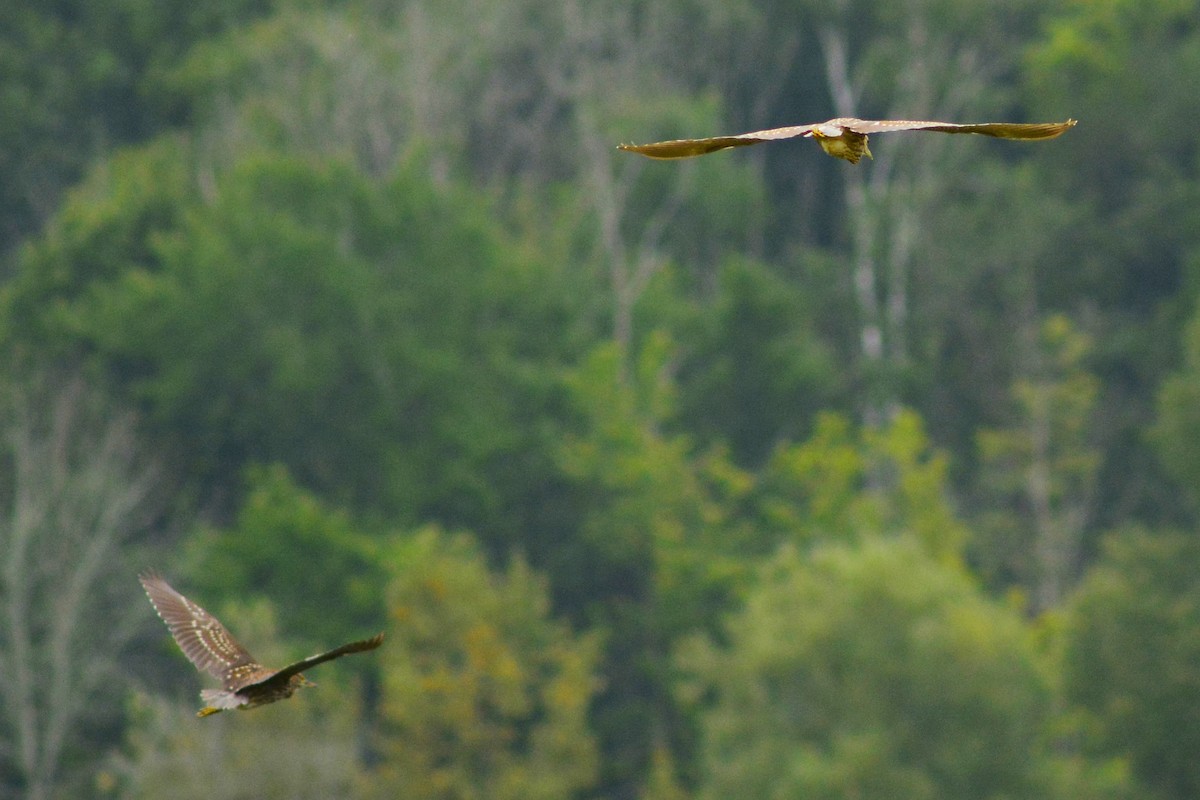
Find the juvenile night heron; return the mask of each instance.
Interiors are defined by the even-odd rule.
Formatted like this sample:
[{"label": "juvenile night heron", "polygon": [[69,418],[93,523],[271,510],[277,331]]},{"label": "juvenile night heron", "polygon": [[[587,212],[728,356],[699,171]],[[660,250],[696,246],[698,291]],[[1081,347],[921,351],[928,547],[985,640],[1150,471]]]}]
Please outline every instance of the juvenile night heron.
[{"label": "juvenile night heron", "polygon": [[222,681],[223,690],[202,690],[201,695],[206,707],[197,712],[197,716],[204,717],[231,709],[248,709],[289,698],[298,688],[315,685],[302,676],[303,672],[319,664],[348,654],[372,650],[380,646],[385,634],[380,633],[369,639],[349,643],[324,653],[304,659],[279,670],[273,670],[261,665],[236,641],[216,618],[172,588],[162,577],[153,572],[144,572],[139,579],[155,609],[166,624],[179,647],[198,670],[207,672]]},{"label": "juvenile night heron", "polygon": [[958,134],[980,134],[1004,139],[1037,140],[1056,138],[1077,123],[1072,119],[1059,123],[977,123],[961,124],[933,121],[875,121],[852,118],[836,118],[826,122],[778,128],[735,135],[696,139],[672,140],[643,145],[621,144],[619,149],[658,159],[673,159],[697,156],[725,149],[751,145],[766,141],[802,137],[815,139],[828,154],[856,164],[863,155],[871,157],[867,139],[869,134],[899,131],[916,130]]}]

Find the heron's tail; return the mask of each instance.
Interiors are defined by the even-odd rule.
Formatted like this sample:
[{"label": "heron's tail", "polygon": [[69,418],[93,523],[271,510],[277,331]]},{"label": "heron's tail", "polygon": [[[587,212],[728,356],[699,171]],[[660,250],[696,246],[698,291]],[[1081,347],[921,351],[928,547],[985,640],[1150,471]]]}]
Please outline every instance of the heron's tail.
[{"label": "heron's tail", "polygon": [[204,717],[226,710],[235,709],[245,704],[245,700],[233,692],[225,690],[209,689],[201,691],[201,698],[206,703],[206,707],[197,712],[197,716]]}]

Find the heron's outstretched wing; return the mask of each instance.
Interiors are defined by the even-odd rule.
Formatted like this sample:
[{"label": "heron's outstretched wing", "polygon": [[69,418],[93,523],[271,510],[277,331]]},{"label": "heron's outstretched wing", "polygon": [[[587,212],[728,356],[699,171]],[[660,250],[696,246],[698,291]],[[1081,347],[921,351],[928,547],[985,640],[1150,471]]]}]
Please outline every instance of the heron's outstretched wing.
[{"label": "heron's outstretched wing", "polygon": [[382,632],[368,639],[348,643],[327,652],[312,656],[290,665],[272,674],[261,681],[285,681],[292,676],[303,672],[321,663],[349,654],[373,650],[380,646],[384,638],[384,633]]},{"label": "heron's outstretched wing", "polygon": [[156,610],[167,626],[179,647],[198,670],[204,671],[222,680],[227,688],[248,676],[267,671],[239,644],[216,618],[172,588],[164,579],[155,572],[147,571],[139,575],[139,580]]},{"label": "heron's outstretched wing", "polygon": [[999,138],[1025,140],[1037,140],[1055,138],[1074,126],[1078,122],[1072,119],[1059,123],[968,123],[964,124],[935,121],[839,119],[825,124],[839,124],[858,133],[867,134],[913,130],[923,130],[947,133],[961,133],[980,134]]},{"label": "heron's outstretched wing", "polygon": [[708,138],[672,140],[642,145],[626,144],[619,145],[619,149],[658,159],[672,159],[692,157],[706,154],[725,149],[756,144],[765,141],[797,137],[811,132],[817,125],[799,125],[759,131],[730,136],[721,136]]},{"label": "heron's outstretched wing", "polygon": [[843,128],[864,135],[894,131],[923,130],[951,133],[971,133],[1009,139],[1037,140],[1057,137],[1077,123],[1072,119],[1059,123],[974,123],[960,124],[935,121],[895,120],[862,120],[855,118],[837,118],[827,122],[770,129],[729,136],[664,141],[642,145],[620,144],[619,149],[658,159],[676,159],[703,155],[725,149],[751,145],[766,141],[791,138],[814,134],[827,138],[837,138],[839,129]]}]

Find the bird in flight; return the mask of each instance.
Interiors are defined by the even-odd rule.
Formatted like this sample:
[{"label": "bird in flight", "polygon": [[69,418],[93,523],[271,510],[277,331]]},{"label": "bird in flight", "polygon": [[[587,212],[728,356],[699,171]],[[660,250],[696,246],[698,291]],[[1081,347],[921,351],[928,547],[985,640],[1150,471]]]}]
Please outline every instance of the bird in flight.
[{"label": "bird in flight", "polygon": [[619,149],[658,159],[673,159],[699,156],[725,149],[751,145],[766,141],[799,137],[815,139],[828,154],[857,164],[863,155],[872,157],[868,144],[868,134],[911,130],[932,131],[955,134],[970,133],[1008,139],[1037,140],[1056,138],[1077,123],[1072,119],[1059,123],[977,123],[961,124],[933,121],[892,120],[876,121],[851,118],[836,118],[826,122],[772,129],[729,136],[665,141],[643,145],[621,144]]},{"label": "bird in flight", "polygon": [[159,574],[149,571],[140,575],[139,579],[156,611],[166,624],[179,647],[198,670],[207,672],[222,681],[223,688],[219,690],[203,690],[200,695],[207,705],[196,714],[202,718],[228,709],[248,709],[289,698],[298,688],[315,685],[302,676],[303,672],[319,664],[348,654],[372,650],[380,646],[384,637],[382,632],[371,638],[346,644],[327,652],[304,659],[279,670],[273,670],[261,665],[236,641],[216,618],[175,590]]}]

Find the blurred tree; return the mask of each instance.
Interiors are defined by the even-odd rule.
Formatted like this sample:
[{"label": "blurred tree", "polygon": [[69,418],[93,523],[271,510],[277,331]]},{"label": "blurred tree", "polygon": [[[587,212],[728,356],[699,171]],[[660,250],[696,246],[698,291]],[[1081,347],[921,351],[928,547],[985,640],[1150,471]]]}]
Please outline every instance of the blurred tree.
[{"label": "blurred tree", "polygon": [[[497,522],[495,510],[511,496],[540,491],[536,457],[526,457],[540,435],[532,418],[554,388],[533,358],[553,361],[570,346],[545,333],[558,318],[554,280],[543,280],[547,267],[511,245],[490,219],[486,203],[460,188],[437,190],[413,172],[402,172],[381,188],[348,168],[267,156],[241,163],[210,186],[204,204],[186,190],[186,170],[169,171],[166,187],[126,205],[125,192],[136,192],[170,147],[117,160],[119,171],[105,192],[88,192],[65,210],[52,238],[30,250],[7,301],[23,324],[9,328],[10,346],[87,357],[93,368],[114,377],[177,452],[197,496],[226,504],[237,495],[233,481],[247,463],[282,462],[301,484],[361,508],[496,528],[497,538],[520,526],[520,518]],[[524,458],[529,470],[514,473],[508,465]]]},{"label": "blurred tree", "polygon": [[[706,64],[711,52],[678,54],[679,28],[688,29],[688,39],[733,42],[741,4],[703,2],[683,21],[649,8],[634,12],[623,3],[526,0],[481,8],[477,4],[408,2],[385,8],[367,0],[328,9],[289,9],[201,48],[171,76],[185,95],[203,99],[202,142],[217,163],[227,164],[261,149],[350,162],[366,175],[384,175],[417,159],[433,184],[445,187],[460,177],[515,202],[500,205],[541,238],[570,237],[576,270],[591,278],[582,303],[606,322],[607,332],[629,349],[634,339],[634,313],[649,283],[676,256],[704,281],[722,247],[746,240],[760,197],[757,180],[734,162],[713,162],[688,169],[653,169],[617,153],[613,143],[653,125],[709,124],[718,106],[709,96],[696,102],[647,82],[647,73],[669,75],[670,68],[647,57]],[[705,187],[723,186],[720,199]]]},{"label": "blurred tree", "polygon": [[651,765],[644,789],[638,795],[639,800],[689,800],[690,795],[681,784],[676,774],[676,767],[669,750],[665,747],[659,747],[651,754]]},{"label": "blurred tree", "polygon": [[[1093,413],[1099,388],[1097,379],[1083,366],[1091,343],[1065,316],[1054,315],[1044,321],[1036,341],[1031,344],[1026,375],[1018,379],[1013,391],[1018,423],[1012,429],[979,431],[979,445],[985,468],[981,481],[1000,502],[987,503],[994,540],[976,542],[987,572],[1008,572],[1032,590],[1035,613],[1056,607],[1074,582],[1081,568],[1083,535],[1093,508],[1099,454],[1092,442]],[[1005,499],[1015,508],[1004,512]]]},{"label": "blurred tree", "polygon": [[[1172,525],[1190,511],[1179,501],[1188,499],[1165,479],[1143,433],[1154,413],[1153,399],[1164,376],[1179,365],[1181,330],[1194,311],[1197,255],[1200,251],[1200,230],[1191,211],[1200,204],[1200,146],[1193,137],[1178,135],[1179,122],[1200,120],[1200,96],[1189,89],[1200,80],[1200,8],[1194,0],[1150,0],[1146,2],[1088,2],[1072,0],[1046,7],[1041,38],[1027,52],[1025,76],[1029,95],[1040,109],[1065,108],[1081,120],[1069,148],[1062,148],[1042,166],[1061,194],[1086,213],[1060,235],[1056,250],[1080,254],[1073,269],[1042,269],[1039,284],[1043,307],[1071,312],[1077,308],[1094,320],[1087,328],[1095,331],[1094,372],[1103,385],[1095,417],[1103,422],[1104,459],[1101,466],[1096,519],[1101,529],[1112,529],[1131,519]],[[1110,124],[1112,120],[1134,120],[1139,134],[1131,141],[1128,125]]]},{"label": "blurred tree", "polygon": [[[269,151],[353,164],[363,174],[382,179],[410,160],[426,142],[414,129],[424,118],[415,112],[412,95],[425,88],[414,73],[421,68],[428,71],[433,65],[416,63],[401,40],[407,33],[415,40],[417,33],[398,30],[395,8],[367,17],[342,4],[285,3],[272,14],[202,43],[162,77],[163,86],[195,101],[195,127],[207,157],[226,167],[254,152]],[[436,171],[445,180],[446,170]]]},{"label": "blurred tree", "polygon": [[[198,189],[192,153],[184,138],[166,137],[143,148],[120,152],[91,171],[83,182],[71,190],[42,235],[22,252],[17,271],[0,289],[4,313],[0,315],[0,333],[6,348],[26,352],[26,357],[77,360],[80,354],[80,329],[73,308],[99,285],[121,279],[128,272],[158,272],[162,262],[155,243],[180,225],[187,209],[198,201]],[[111,370],[120,382],[122,364],[114,364]]]},{"label": "blurred tree", "polygon": [[1200,541],[1193,532],[1153,532],[1137,529],[1108,537],[1102,556],[1085,578],[1072,602],[1067,620],[1064,679],[1068,696],[1089,712],[1086,745],[1105,755],[1128,758],[1138,779],[1155,798],[1184,800],[1200,793],[1200,766],[1195,757],[1200,748]]},{"label": "blurred tree", "polygon": [[381,651],[384,661],[384,701],[378,745],[381,761],[363,783],[365,796],[445,799],[485,797],[501,800],[566,800],[595,785],[597,751],[587,724],[587,707],[597,684],[593,674],[598,642],[593,637],[572,635],[565,626],[551,619],[546,586],[521,559],[513,559],[503,574],[490,573],[480,548],[466,535],[451,536],[429,529],[397,541],[384,560],[393,577],[387,601],[393,625]]},{"label": "blurred tree", "polygon": [[[267,597],[275,606],[282,631],[314,652],[344,640],[368,636],[382,625],[385,615],[382,591],[386,576],[379,562],[377,538],[362,531],[345,511],[329,507],[313,494],[297,486],[282,466],[250,468],[244,501],[229,529],[204,528],[189,537],[185,559],[194,596]],[[337,614],[330,614],[331,603],[335,598]],[[358,661],[352,667],[361,667],[370,662]]]},{"label": "blurred tree", "polygon": [[[661,588],[681,592],[663,607],[690,622],[706,619],[720,607],[711,601],[731,588],[727,582],[738,573],[752,532],[740,526],[733,512],[752,486],[750,476],[728,463],[722,451],[695,453],[687,436],[671,435],[663,429],[674,415],[675,387],[670,371],[674,347],[665,333],[649,337],[639,355],[634,376],[623,379],[617,345],[601,345],[567,378],[581,425],[564,439],[560,459],[564,472],[573,480],[582,509],[584,550],[591,552],[592,580],[604,583],[603,566],[610,563],[620,571],[630,568]],[[617,576],[612,588],[636,598],[642,593]]]},{"label": "blurred tree", "polygon": [[750,469],[761,467],[780,443],[806,437],[818,410],[837,404],[846,390],[845,378],[835,366],[836,356],[816,329],[816,312],[808,295],[764,265],[736,258],[720,267],[719,284],[708,303],[702,304],[689,321],[680,325],[679,420],[674,424],[707,441],[726,443],[736,463]]},{"label": "blurred tree", "polygon": [[1151,431],[1152,441],[1163,464],[1174,479],[1174,485],[1186,500],[1193,514],[1200,508],[1200,492],[1196,488],[1200,479],[1200,461],[1192,444],[1195,436],[1200,429],[1200,314],[1195,314],[1188,325],[1183,336],[1183,364],[1179,371],[1167,377],[1159,387],[1157,401],[1157,418]]},{"label": "blurred tree", "polygon": [[76,0],[51,2],[13,2],[0,6],[0,177],[0,268],[15,244],[36,231],[54,215],[64,190],[81,176],[89,163],[113,148],[149,137],[186,117],[190,98],[165,89],[161,76],[197,42],[261,14],[275,3],[270,0],[233,0],[216,4],[171,0],[156,3],[122,0],[97,4]]},{"label": "blurred tree", "polygon": [[1092,318],[1073,301],[1063,306],[1047,301],[1046,281],[1078,268],[1075,249],[1063,247],[1063,238],[1089,222],[1086,209],[1061,193],[1043,165],[1054,162],[1056,153],[1041,150],[1018,163],[982,158],[972,163],[970,174],[958,185],[944,187],[943,204],[927,222],[922,257],[914,266],[913,279],[922,290],[912,292],[912,319],[937,322],[918,326],[911,341],[912,362],[906,384],[936,443],[953,453],[952,480],[961,493],[964,517],[992,503],[980,466],[977,429],[1003,427],[1013,423],[1013,385],[1031,372],[1044,319],[1053,314],[1067,314],[1088,336],[1096,336]]},{"label": "blurred tree", "polygon": [[135,567],[127,566],[138,539],[163,511],[161,468],[143,454],[132,415],[114,407],[81,379],[56,373],[34,374],[13,370],[0,389],[0,702],[0,795],[38,800],[86,793],[84,780],[96,761],[95,751],[120,723],[119,686],[125,672],[120,660],[146,613],[127,602]]},{"label": "blurred tree", "polygon": [[881,534],[911,536],[922,545],[927,555],[946,565],[960,565],[968,531],[957,518],[948,496],[946,455],[931,448],[919,416],[913,411],[902,411],[885,428],[853,427],[844,416],[828,413],[819,415],[813,436],[805,442],[781,448],[764,471],[757,501],[765,526],[774,531],[778,541],[853,541]]},{"label": "blurred tree", "polygon": [[680,651],[681,664],[694,676],[684,693],[694,702],[713,701],[703,715],[705,738],[700,798],[854,797],[941,798],[1052,797],[1054,758],[1046,745],[1049,687],[1019,615],[985,601],[961,568],[938,564],[913,537],[906,537],[866,540],[853,545],[824,544],[802,557],[798,548],[786,547],[766,563],[744,606],[726,625],[727,649],[699,639]]},{"label": "blurred tree", "polygon": [[592,713],[605,758],[600,784],[606,796],[631,799],[650,777],[653,754],[669,747],[685,771],[690,767],[693,727],[671,696],[670,650],[676,638],[696,627],[712,627],[736,590],[750,557],[765,549],[736,513],[751,487],[751,478],[731,464],[722,450],[695,452],[688,438],[663,431],[674,415],[675,391],[670,369],[674,349],[668,337],[661,334],[647,337],[630,373],[626,373],[618,344],[600,345],[567,379],[579,423],[563,440],[559,458],[580,516],[578,533],[557,543],[546,562],[560,603],[583,624],[599,625],[607,632],[602,670],[604,683]]}]

